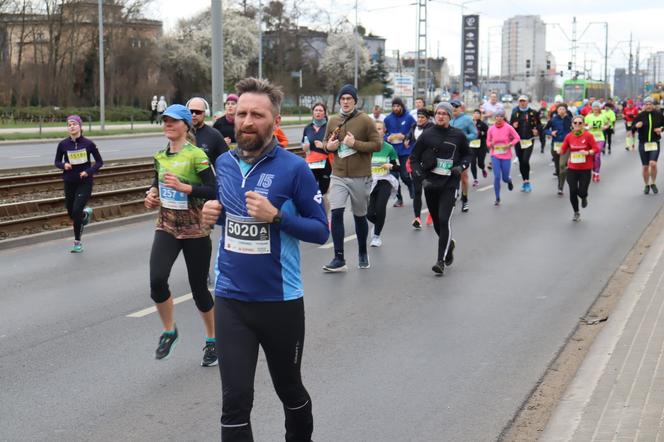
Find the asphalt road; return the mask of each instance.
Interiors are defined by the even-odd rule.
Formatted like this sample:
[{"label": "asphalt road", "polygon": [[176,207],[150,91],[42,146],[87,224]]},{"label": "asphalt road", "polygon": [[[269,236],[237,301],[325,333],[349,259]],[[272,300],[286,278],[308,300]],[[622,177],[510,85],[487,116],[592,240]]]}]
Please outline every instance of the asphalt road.
[{"label": "asphalt road", "polygon": [[[0,170],[22,167],[40,166],[53,164],[57,145],[56,141],[40,142],[26,143],[0,143]],[[165,147],[166,143],[165,136],[143,136],[122,138],[118,137],[93,139],[97,145],[103,158],[109,160],[152,156],[156,151]],[[284,126],[283,129],[292,144],[301,140],[303,126]],[[63,130],[63,138],[65,137]]]},{"label": "asphalt road", "polygon": [[[549,155],[533,154],[533,194],[504,191],[501,207],[494,207],[490,179],[481,180],[481,191],[472,191],[470,213],[453,215],[453,234],[457,241],[456,262],[441,279],[429,270],[435,259],[435,236],[432,227],[413,232],[410,202],[402,209],[389,208],[382,248],[370,250],[371,270],[356,269],[356,244],[347,242],[348,274],[322,274],[320,267],[332,258],[331,249],[308,244],[302,246],[307,328],[302,375],[313,400],[316,441],[493,441],[515,414],[566,339],[662,204],[662,196],[643,196],[638,154],[622,150],[622,133],[615,142],[613,155],[604,157],[601,183],[591,185],[589,203],[580,223],[572,223],[569,199],[556,196]],[[191,300],[175,306],[181,341],[170,360],[156,361],[153,356],[161,326],[156,313],[137,318],[126,316],[151,306],[148,288],[148,262],[153,226],[146,222],[83,236],[86,250],[81,256],[68,254],[69,241],[55,241],[0,252],[0,313],[0,440],[219,440],[220,388],[218,369],[199,367],[203,344],[202,324]],[[272,387],[263,357],[259,360],[252,424],[257,442],[283,440],[283,411]],[[178,259],[171,277],[173,295],[180,296],[189,293],[182,258]],[[518,184],[518,170],[515,164],[511,170]]]}]

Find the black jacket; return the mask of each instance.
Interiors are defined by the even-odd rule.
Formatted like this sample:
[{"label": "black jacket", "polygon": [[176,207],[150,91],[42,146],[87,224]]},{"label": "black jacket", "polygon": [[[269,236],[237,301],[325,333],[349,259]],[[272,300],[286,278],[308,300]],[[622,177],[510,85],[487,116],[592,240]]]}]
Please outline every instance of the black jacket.
[{"label": "black jacket", "polygon": [[[414,177],[424,179],[423,184],[425,188],[429,186],[442,189],[458,187],[460,179],[460,172],[468,167],[472,158],[467,138],[462,130],[451,127],[445,127],[434,125],[423,132],[418,139],[411,157],[411,165]],[[438,160],[452,160],[452,169],[450,175],[442,175],[432,172],[437,165]]]},{"label": "black jacket", "polygon": [[528,140],[534,138],[533,130],[536,129],[541,133],[542,127],[538,112],[530,108],[525,111],[521,111],[517,106],[512,112],[510,120],[512,127],[514,122],[518,122],[518,126],[516,130],[522,140]]},{"label": "black jacket", "polygon": [[211,166],[215,168],[216,159],[222,154],[228,151],[228,147],[221,134],[216,129],[204,124],[199,129],[194,128],[194,132],[196,140],[196,146],[204,150],[210,161]]},{"label": "black jacket", "polygon": [[213,125],[213,128],[217,130],[221,133],[223,137],[227,137],[231,139],[231,143],[235,143],[236,141],[235,137],[234,124],[228,121],[225,116],[221,116]]},{"label": "black jacket", "polygon": [[[661,136],[655,133],[653,129],[664,127],[664,116],[660,111],[654,110],[651,112],[642,111],[636,116],[631,126],[635,129],[638,122],[643,122],[643,126],[636,130],[638,133],[640,143],[659,141]],[[650,121],[650,120],[652,120],[652,125]]]}]

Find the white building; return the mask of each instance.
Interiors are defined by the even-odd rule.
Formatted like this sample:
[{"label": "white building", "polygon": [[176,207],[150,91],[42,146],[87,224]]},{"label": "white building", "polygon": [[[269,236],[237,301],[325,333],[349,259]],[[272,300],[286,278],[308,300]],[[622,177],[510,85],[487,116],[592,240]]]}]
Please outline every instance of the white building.
[{"label": "white building", "polygon": [[647,66],[646,71],[647,71],[645,81],[649,82],[653,84],[664,81],[664,51],[658,51],[658,52],[651,54],[647,61],[646,66]]},{"label": "white building", "polygon": [[502,32],[502,54],[501,75],[503,79],[510,81],[510,92],[515,93],[527,93],[535,79],[539,77],[542,71],[546,71],[547,52],[545,47],[546,35],[546,25],[537,15],[519,15],[508,19],[503,23]]}]

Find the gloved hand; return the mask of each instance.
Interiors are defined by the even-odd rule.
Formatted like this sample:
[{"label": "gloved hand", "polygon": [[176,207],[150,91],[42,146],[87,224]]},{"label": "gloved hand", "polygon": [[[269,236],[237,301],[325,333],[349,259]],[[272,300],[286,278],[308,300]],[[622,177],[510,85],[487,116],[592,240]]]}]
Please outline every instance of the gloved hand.
[{"label": "gloved hand", "polygon": [[463,171],[463,167],[459,165],[454,167],[453,166],[450,170],[453,177],[460,177],[460,176]]}]

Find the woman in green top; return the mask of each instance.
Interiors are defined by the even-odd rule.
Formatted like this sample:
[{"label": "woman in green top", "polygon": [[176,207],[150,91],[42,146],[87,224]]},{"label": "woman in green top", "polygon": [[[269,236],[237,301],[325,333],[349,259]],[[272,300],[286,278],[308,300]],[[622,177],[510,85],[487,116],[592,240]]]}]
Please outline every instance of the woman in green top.
[{"label": "woman in green top", "polygon": [[589,132],[592,134],[598,146],[600,151],[595,155],[593,164],[592,179],[593,182],[600,182],[601,155],[604,153],[604,146],[605,142],[604,131],[610,127],[607,115],[602,112],[601,105],[598,101],[594,101],[592,105],[592,112],[585,116],[585,123]]},{"label": "woman in green top", "polygon": [[[393,147],[390,143],[383,141],[381,151],[372,153],[371,171],[372,169],[372,187],[368,209],[367,218],[370,222],[374,224],[374,230],[371,242],[371,247],[379,247],[383,244],[380,235],[383,228],[386,216],[386,206],[391,196],[396,194],[399,185],[398,181],[392,172],[398,172],[399,168],[397,164],[397,154]],[[376,128],[382,140],[384,140],[385,128],[383,121],[375,121]]]},{"label": "woman in green top", "polygon": [[202,366],[217,365],[216,343],[214,332],[214,302],[207,285],[211,253],[210,226],[201,224],[201,210],[205,200],[216,199],[215,176],[205,152],[189,141],[192,119],[190,111],[184,106],[177,104],[169,106],[163,114],[164,132],[169,141],[167,148],[155,154],[155,179],[145,198],[145,206],[151,209],[159,207],[159,214],[150,259],[150,281],[151,297],[155,303],[164,327],[155,355],[156,359],[163,359],[169,356],[179,338],[173,315],[173,301],[168,283],[168,279],[173,265],[181,250],[185,259],[190,284],[194,301],[201,314],[205,326],[206,338]]}]

